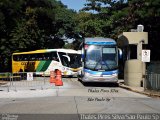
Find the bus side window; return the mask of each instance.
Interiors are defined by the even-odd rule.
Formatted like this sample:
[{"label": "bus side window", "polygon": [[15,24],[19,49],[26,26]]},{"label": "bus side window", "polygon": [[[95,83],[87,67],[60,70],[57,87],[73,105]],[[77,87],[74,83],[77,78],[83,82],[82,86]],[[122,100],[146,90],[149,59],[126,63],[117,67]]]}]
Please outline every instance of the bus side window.
[{"label": "bus side window", "polygon": [[45,56],[46,56],[46,60],[50,60],[51,53],[46,53]]},{"label": "bus side window", "polygon": [[37,60],[42,60],[42,55],[43,54],[39,53],[37,55]]},{"label": "bus side window", "polygon": [[28,61],[28,55],[26,53],[24,56],[23,54],[23,60],[21,61],[25,60],[23,61]]},{"label": "bus side window", "polygon": [[31,60],[36,60],[36,58],[35,54],[31,54]]},{"label": "bus side window", "polygon": [[22,61],[23,61],[23,56],[21,55],[19,55],[19,60]]},{"label": "bus side window", "polygon": [[40,55],[40,59],[43,60],[44,60],[44,54],[42,52]]},{"label": "bus side window", "polygon": [[37,54],[34,54],[34,58],[36,59],[33,60],[38,60],[38,58]]},{"label": "bus side window", "polygon": [[54,60],[59,62],[58,57],[56,52],[52,52],[51,57],[52,55],[51,60]]},{"label": "bus side window", "polygon": [[18,56],[17,55],[13,55],[13,60],[16,61],[18,60]]},{"label": "bus side window", "polygon": [[42,60],[46,60],[46,57],[44,53],[42,56]]}]

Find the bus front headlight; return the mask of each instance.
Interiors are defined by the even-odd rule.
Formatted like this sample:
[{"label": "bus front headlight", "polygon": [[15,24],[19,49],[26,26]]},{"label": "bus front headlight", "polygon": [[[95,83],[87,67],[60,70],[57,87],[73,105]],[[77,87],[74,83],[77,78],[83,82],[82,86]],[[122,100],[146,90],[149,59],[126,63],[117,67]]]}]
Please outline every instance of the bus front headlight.
[{"label": "bus front headlight", "polygon": [[116,76],[118,75],[115,73],[111,75]]},{"label": "bus front headlight", "polygon": [[86,72],[85,71],[85,76],[90,76],[90,73]]}]

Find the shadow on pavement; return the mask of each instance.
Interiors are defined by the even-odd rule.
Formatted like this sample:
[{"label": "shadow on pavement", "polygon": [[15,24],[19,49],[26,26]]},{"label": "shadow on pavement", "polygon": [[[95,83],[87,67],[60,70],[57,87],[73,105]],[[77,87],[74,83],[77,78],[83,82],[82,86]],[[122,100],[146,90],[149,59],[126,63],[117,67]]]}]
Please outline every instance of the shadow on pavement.
[{"label": "shadow on pavement", "polygon": [[84,82],[80,81],[84,86],[93,87],[119,87],[119,84],[117,83],[113,83],[99,82]]}]

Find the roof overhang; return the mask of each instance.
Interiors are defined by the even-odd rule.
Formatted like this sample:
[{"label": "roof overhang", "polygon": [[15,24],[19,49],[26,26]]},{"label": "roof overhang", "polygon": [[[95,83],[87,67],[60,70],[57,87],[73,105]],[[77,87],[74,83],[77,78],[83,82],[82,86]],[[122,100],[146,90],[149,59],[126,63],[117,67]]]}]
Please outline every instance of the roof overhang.
[{"label": "roof overhang", "polygon": [[128,46],[130,44],[140,44],[138,43],[142,42],[142,44],[148,44],[148,32],[123,32],[122,34],[118,36],[117,44],[119,47]]}]

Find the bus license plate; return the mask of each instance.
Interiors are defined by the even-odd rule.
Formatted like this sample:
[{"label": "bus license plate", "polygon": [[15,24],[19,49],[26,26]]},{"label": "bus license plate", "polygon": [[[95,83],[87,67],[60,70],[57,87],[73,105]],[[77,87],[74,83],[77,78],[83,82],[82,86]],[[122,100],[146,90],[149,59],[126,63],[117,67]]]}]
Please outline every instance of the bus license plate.
[{"label": "bus license plate", "polygon": [[98,80],[102,81],[106,79],[102,78],[98,78],[97,80]]}]

